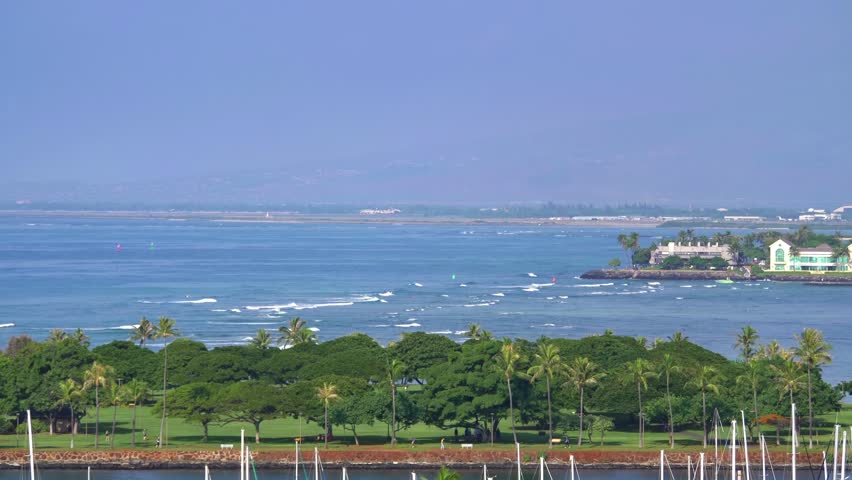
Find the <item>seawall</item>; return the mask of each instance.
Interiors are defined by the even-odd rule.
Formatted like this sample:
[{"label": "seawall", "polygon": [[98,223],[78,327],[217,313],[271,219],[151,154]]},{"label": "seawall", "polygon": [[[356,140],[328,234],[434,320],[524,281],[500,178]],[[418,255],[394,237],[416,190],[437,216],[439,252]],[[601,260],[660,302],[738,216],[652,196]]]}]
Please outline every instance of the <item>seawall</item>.
[{"label": "seawall", "polygon": [[[42,468],[59,468],[82,469],[90,466],[102,469],[192,469],[208,465],[212,468],[237,469],[239,461],[239,448],[235,450],[195,450],[191,451],[169,450],[61,450],[36,452],[36,462]],[[513,450],[493,450],[477,445],[470,449],[461,449],[455,446],[447,449],[412,450],[405,447],[383,449],[354,447],[346,450],[319,450],[324,466],[349,466],[360,469],[391,469],[436,468],[445,465],[454,468],[479,468],[483,463],[495,468],[509,468],[514,465],[516,457]],[[522,449],[521,457],[529,460],[524,463],[533,467],[539,454],[544,453],[550,465],[567,465],[571,454],[580,468],[609,469],[659,468],[659,451],[643,451],[575,450],[559,446],[552,449],[543,447]],[[294,452],[290,450],[253,451],[254,463],[260,468],[285,468],[293,462]],[[28,462],[26,449],[0,450],[0,468],[18,468]],[[697,460],[697,452],[673,452],[665,454],[671,466],[687,466],[687,456],[691,456],[693,463]],[[790,464],[790,454],[785,452],[772,452],[768,455],[775,466]],[[749,455],[752,463],[760,463],[760,453],[758,448]],[[799,454],[799,465],[808,465],[808,455]],[[821,455],[812,454],[810,460],[814,464],[821,464]],[[312,459],[311,451],[304,451],[303,458]],[[712,462],[712,454],[707,453],[706,462]],[[727,463],[728,459],[720,457],[720,461]]]},{"label": "seawall", "polygon": [[852,275],[844,276],[792,273],[747,276],[741,271],[725,271],[703,270],[698,271],[686,270],[650,270],[614,269],[610,270],[601,269],[584,272],[579,278],[585,279],[606,280],[624,280],[628,279],[647,280],[677,280],[694,281],[699,280],[711,281],[729,279],[736,281],[749,281],[766,280],[792,282],[799,282],[811,284],[840,285],[852,285]]}]

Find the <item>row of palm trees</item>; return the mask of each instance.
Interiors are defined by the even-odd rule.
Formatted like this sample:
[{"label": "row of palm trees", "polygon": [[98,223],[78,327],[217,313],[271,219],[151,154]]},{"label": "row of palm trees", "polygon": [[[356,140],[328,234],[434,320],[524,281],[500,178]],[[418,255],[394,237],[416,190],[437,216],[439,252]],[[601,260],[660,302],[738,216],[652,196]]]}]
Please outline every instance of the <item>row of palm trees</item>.
[{"label": "row of palm trees", "polygon": [[[277,341],[277,345],[282,348],[287,348],[301,344],[312,343],[316,343],[317,339],[316,335],[311,329],[307,327],[307,323],[299,317],[291,318],[288,325],[279,327],[278,331],[280,335]],[[259,349],[264,350],[272,347],[273,341],[272,335],[265,329],[259,329],[256,335],[250,341],[251,345]]]},{"label": "row of palm trees", "polygon": [[59,407],[69,407],[71,414],[71,448],[74,448],[74,437],[77,432],[77,423],[75,415],[74,406],[82,403],[88,392],[94,389],[96,414],[95,427],[95,448],[99,448],[100,432],[100,418],[101,390],[105,390],[107,404],[113,406],[112,428],[110,432],[110,448],[114,447],[117,407],[128,401],[133,407],[131,445],[135,447],[136,417],[136,407],[149,395],[149,387],[144,381],[135,379],[123,385],[116,381],[113,367],[95,361],[90,368],[85,371],[82,384],[71,378],[59,383],[59,398],[57,403]]}]

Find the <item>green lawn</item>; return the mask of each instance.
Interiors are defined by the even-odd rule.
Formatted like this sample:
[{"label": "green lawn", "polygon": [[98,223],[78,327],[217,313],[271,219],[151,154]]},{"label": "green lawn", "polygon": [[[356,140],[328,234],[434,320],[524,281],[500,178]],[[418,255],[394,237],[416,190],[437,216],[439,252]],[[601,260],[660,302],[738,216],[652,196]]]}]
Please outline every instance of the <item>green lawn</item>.
[{"label": "green lawn", "polygon": [[[189,424],[179,419],[170,419],[168,423],[168,448],[203,449],[217,448],[222,443],[239,444],[239,430],[244,427],[248,441],[253,441],[254,428],[249,424],[211,425],[209,442],[201,443],[201,427],[196,424]],[[320,425],[288,418],[264,422],[261,426],[262,449],[291,448],[295,437],[303,436],[306,445],[317,444],[316,438],[323,431]],[[400,448],[410,448],[411,437],[416,438],[416,449],[436,448],[443,436],[452,449],[453,429],[444,430],[420,424],[400,433]],[[149,408],[138,408],[137,448],[154,449],[159,428],[159,417],[152,416]],[[583,449],[638,449],[638,435],[636,431],[616,431],[607,433],[604,447],[600,447],[598,437],[590,445],[585,438]],[[115,448],[130,448],[131,408],[119,408],[117,414]],[[371,426],[365,425],[358,429],[361,445],[386,445],[387,425],[378,422]],[[659,425],[649,425],[646,429],[646,450],[667,449],[668,436]],[[37,434],[35,442],[38,449],[69,448],[70,434],[53,435]],[[85,421],[94,419],[94,415],[85,418],[74,444],[77,449],[91,449],[94,444],[94,425]],[[677,449],[696,450],[701,448],[700,429],[676,433]],[[815,439],[821,446],[814,449],[822,451],[830,443],[835,417],[833,413],[818,418],[823,425],[818,431],[820,436]],[[521,428],[518,433],[521,444],[547,446],[547,437],[539,434],[539,429]],[[26,448],[26,435],[0,435],[0,448]],[[109,442],[103,433],[112,427],[112,408],[104,408],[101,413],[101,448],[109,448]],[[354,444],[351,433],[335,427],[336,438],[329,448],[345,448]],[[508,422],[501,422],[502,440],[495,448],[512,448]],[[852,425],[852,405],[844,405],[837,419],[840,424],[846,426]],[[764,429],[768,445],[774,445],[775,430]],[[571,433],[571,447],[576,449],[576,431]],[[148,429],[148,441],[142,441],[142,429]],[[801,431],[805,442],[808,428],[803,424]],[[786,444],[786,432],[782,432],[781,443]]]}]

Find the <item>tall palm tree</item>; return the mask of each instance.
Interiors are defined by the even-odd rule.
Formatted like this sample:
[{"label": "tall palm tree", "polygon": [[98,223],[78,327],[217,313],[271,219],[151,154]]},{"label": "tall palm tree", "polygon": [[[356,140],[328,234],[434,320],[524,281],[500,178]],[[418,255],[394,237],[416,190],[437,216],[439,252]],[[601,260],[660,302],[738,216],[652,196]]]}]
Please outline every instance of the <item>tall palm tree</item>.
[{"label": "tall palm tree", "polygon": [[578,446],[582,446],[584,421],[584,394],[586,387],[593,386],[606,375],[601,372],[599,374],[597,365],[591,361],[586,357],[576,357],[566,368],[567,376],[570,382],[578,389],[580,394],[579,415],[579,425]]},{"label": "tall palm tree", "polygon": [[109,404],[113,406],[112,428],[110,434],[110,448],[114,448],[115,432],[118,405],[122,403],[124,399],[124,388],[114,382],[111,382],[107,391],[107,400]]},{"label": "tall palm tree", "polygon": [[163,339],[164,345],[163,351],[164,357],[163,380],[163,389],[162,393],[163,399],[163,404],[159,435],[159,448],[161,448],[167,443],[164,435],[163,437],[166,418],[167,382],[167,367],[168,339],[180,335],[175,326],[175,320],[164,316],[159,318],[159,322],[155,329],[154,338]]},{"label": "tall palm tree", "polygon": [[758,350],[757,341],[760,338],[757,331],[749,325],[741,328],[740,332],[736,336],[736,341],[734,348],[738,349],[745,362],[749,362],[754,357]]},{"label": "tall palm tree", "polygon": [[260,328],[254,338],[250,339],[250,344],[254,347],[259,349],[264,350],[268,349],[271,345],[272,341],[272,337],[267,330]]},{"label": "tall palm tree", "polygon": [[[757,392],[760,384],[762,369],[762,365],[760,362],[752,360],[745,364],[746,369],[744,373],[735,378],[738,385],[747,385],[752,389],[754,414],[754,424],[756,425],[759,418],[757,396]],[[750,428],[750,436],[753,441],[753,436],[751,432]]]},{"label": "tall palm tree", "polygon": [[629,234],[619,234],[617,237],[617,242],[625,252],[627,259],[627,265],[632,267],[633,263],[632,255],[640,248],[639,239],[639,235],[636,231]]},{"label": "tall palm tree", "polygon": [[391,440],[391,445],[396,445],[397,441],[396,434],[397,430],[396,421],[397,417],[396,410],[397,382],[403,377],[405,369],[405,365],[397,359],[393,359],[388,362],[386,370],[386,378],[390,386],[392,399]]},{"label": "tall palm tree", "polygon": [[676,343],[683,342],[688,340],[688,336],[685,335],[682,330],[677,330],[679,331],[675,331],[672,335],[668,337],[670,342]]},{"label": "tall palm tree", "polygon": [[499,369],[505,376],[508,389],[511,425],[514,441],[517,445],[517,435],[516,435],[512,393],[511,384],[511,380],[515,373],[520,357],[515,345],[509,338],[504,338],[501,350],[496,356],[498,370]]},{"label": "tall palm tree", "polygon": [[74,410],[75,403],[79,401],[81,396],[81,386],[73,379],[69,378],[64,381],[59,383],[59,398],[58,402],[60,407],[69,406],[71,414],[71,435],[70,448],[74,449],[74,438],[76,431],[76,426]]},{"label": "tall palm tree", "polygon": [[58,343],[69,337],[67,333],[64,329],[55,328],[50,330],[49,334],[46,340],[49,343]]},{"label": "tall palm tree", "polygon": [[565,367],[559,354],[559,350],[557,346],[548,342],[540,342],[534,355],[532,365],[527,372],[532,383],[542,377],[546,379],[547,402],[548,406],[549,438],[549,445],[552,449],[553,439],[553,424],[552,413],[551,386],[554,375],[564,371]]},{"label": "tall palm tree", "polygon": [[805,383],[805,374],[802,373],[800,364],[791,359],[786,359],[780,366],[776,365],[772,365],[773,371],[781,389],[782,395],[788,392],[790,404],[794,403],[794,394],[796,390],[802,387]]},{"label": "tall palm tree", "polygon": [[648,382],[649,379],[656,377],[655,373],[650,362],[641,358],[639,358],[631,362],[628,362],[625,366],[625,379],[629,382],[635,384],[637,388],[639,408],[639,432],[640,436],[639,443],[639,448],[644,448],[644,413],[642,401],[642,389],[647,390]]},{"label": "tall palm tree", "polygon": [[140,346],[144,347],[148,340],[152,339],[155,335],[156,331],[155,325],[149,320],[143,316],[138,326],[134,327],[131,333],[130,341],[134,342],[138,341]]},{"label": "tall palm tree", "polygon": [[786,360],[792,358],[792,353],[779,344],[778,340],[773,340],[759,348],[759,356],[764,359],[773,360],[777,359]]},{"label": "tall palm tree", "polygon": [[113,368],[107,365],[95,361],[89,369],[85,371],[83,388],[88,389],[94,387],[95,391],[95,405],[96,409],[95,430],[95,448],[99,447],[99,415],[100,403],[99,392],[101,387],[106,387],[109,383],[113,374]]},{"label": "tall palm tree", "polygon": [[821,331],[809,328],[805,328],[802,332],[802,334],[797,336],[798,345],[795,352],[801,361],[806,367],[807,377],[808,399],[809,435],[809,448],[813,448],[813,422],[812,399],[812,371],[831,362],[831,355],[828,353],[832,347],[825,340]]},{"label": "tall palm tree", "polygon": [[[448,469],[446,466],[442,466],[438,472],[435,480],[462,480],[461,475],[456,471]],[[420,480],[425,480],[422,476]]]},{"label": "tall palm tree", "polygon": [[322,402],[324,406],[325,432],[324,438],[325,442],[325,447],[327,450],[328,444],[329,430],[328,413],[330,402],[339,399],[339,395],[337,392],[337,387],[333,384],[325,382],[324,381],[323,386],[317,388],[317,396]]},{"label": "tall palm tree", "polygon": [[483,329],[479,324],[475,323],[470,323],[468,330],[465,335],[467,337],[473,340],[479,340],[481,337]]},{"label": "tall palm tree", "polygon": [[135,379],[125,385],[126,393],[126,400],[132,404],[133,409],[131,427],[131,447],[135,447],[136,421],[136,409],[147,397],[149,393],[149,388],[146,382],[138,379]]},{"label": "tall palm tree", "polygon": [[278,340],[278,344],[285,348],[289,346],[294,346],[299,344],[316,342],[316,335],[307,327],[307,323],[299,317],[295,317],[290,320],[288,325],[279,327],[278,331],[281,335]]},{"label": "tall palm tree", "polygon": [[718,394],[719,390],[718,385],[714,383],[716,380],[717,372],[714,367],[703,365],[694,371],[692,380],[688,383],[700,389],[702,396],[702,416],[703,438],[703,447],[707,448],[708,436],[706,406],[706,395],[708,391]]},{"label": "tall palm tree", "polygon": [[662,375],[664,375],[666,384],[666,395],[668,407],[669,422],[669,432],[670,448],[674,448],[673,412],[670,389],[670,378],[673,373],[678,373],[682,369],[676,364],[675,360],[670,353],[665,353],[658,367]]}]

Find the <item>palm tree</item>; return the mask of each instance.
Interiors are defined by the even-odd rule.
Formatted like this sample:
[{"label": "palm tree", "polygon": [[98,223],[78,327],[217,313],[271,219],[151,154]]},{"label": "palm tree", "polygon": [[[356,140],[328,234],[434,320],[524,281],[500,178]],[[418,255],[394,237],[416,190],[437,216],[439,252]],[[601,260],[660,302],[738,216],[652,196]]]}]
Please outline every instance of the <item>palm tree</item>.
[{"label": "palm tree", "polygon": [[279,327],[278,331],[281,335],[278,340],[278,344],[284,347],[293,346],[305,343],[316,343],[316,337],[315,333],[307,328],[307,323],[299,317],[295,317],[289,320],[288,326]]},{"label": "palm tree", "polygon": [[567,376],[570,382],[579,389],[580,396],[579,413],[579,425],[578,446],[582,446],[584,419],[584,396],[585,388],[596,384],[606,375],[603,373],[598,373],[596,364],[591,361],[586,357],[577,357],[566,367]]},{"label": "palm tree", "polygon": [[50,330],[49,334],[45,342],[52,343],[58,343],[69,337],[66,331],[61,329],[56,328],[51,330]]},{"label": "palm tree", "polygon": [[325,428],[324,433],[325,447],[327,450],[328,444],[329,431],[328,412],[330,402],[339,399],[339,396],[337,392],[337,387],[333,384],[325,382],[324,381],[323,386],[317,388],[317,396],[322,402],[324,406],[325,417]]},{"label": "palm tree", "polygon": [[89,338],[84,332],[81,328],[77,328],[71,336],[76,341],[81,345],[87,347],[89,346]]},{"label": "palm tree", "polygon": [[644,414],[641,394],[643,389],[647,390],[648,380],[655,377],[656,375],[652,368],[652,364],[649,361],[639,358],[631,362],[628,362],[625,366],[625,379],[631,383],[635,383],[637,387],[639,408],[639,431],[640,437],[639,444],[639,448],[644,448]]},{"label": "palm tree", "polygon": [[741,328],[740,333],[737,334],[737,339],[734,348],[739,349],[745,362],[749,362],[757,352],[758,348],[757,345],[757,341],[760,337],[755,329],[749,325]]},{"label": "palm tree", "polygon": [[640,248],[639,239],[639,235],[636,231],[629,234],[619,234],[617,237],[617,242],[625,252],[627,259],[627,265],[633,266],[632,255]]},{"label": "palm tree", "polygon": [[74,404],[79,401],[81,394],[81,386],[73,379],[69,378],[59,384],[59,392],[60,394],[58,402],[60,407],[69,406],[71,414],[71,437],[70,448],[74,449],[74,436],[76,432],[76,427],[74,411]]},{"label": "palm tree", "polygon": [[[757,424],[759,417],[757,397],[757,391],[760,383],[762,368],[761,363],[754,361],[750,361],[745,364],[746,372],[736,378],[736,383],[739,385],[747,385],[752,389],[754,414],[754,424]],[[753,436],[750,428],[750,436],[753,440]]]},{"label": "palm tree", "polygon": [[714,383],[716,378],[717,370],[711,366],[703,365],[693,372],[693,379],[688,383],[700,389],[702,396],[702,416],[703,438],[703,447],[706,448],[708,439],[706,407],[706,395],[708,391],[718,394],[719,390],[718,386]]},{"label": "palm tree", "polygon": [[813,422],[812,399],[812,371],[831,362],[831,355],[828,353],[832,347],[824,339],[822,332],[818,330],[809,328],[805,328],[800,335],[796,337],[799,344],[795,352],[805,366],[807,371],[808,403],[809,429],[809,448],[813,447]]},{"label": "palm tree", "polygon": [[167,380],[167,355],[168,339],[180,335],[175,326],[175,320],[164,316],[159,318],[159,323],[155,329],[153,338],[162,338],[164,342],[163,352],[164,356],[163,381],[163,404],[159,436],[160,441],[159,448],[162,448],[166,443],[165,437],[163,436],[166,418]]},{"label": "palm tree", "polygon": [[777,340],[773,340],[762,346],[759,351],[759,356],[764,359],[771,360],[779,359],[784,360],[790,359],[792,356],[791,352],[780,345]]},{"label": "palm tree", "polygon": [[794,394],[796,390],[804,385],[805,381],[805,376],[801,371],[801,365],[791,359],[785,359],[780,366],[774,365],[771,366],[781,388],[782,395],[788,392],[790,404],[794,403]]},{"label": "palm tree", "polygon": [[100,406],[99,399],[99,393],[100,387],[106,387],[110,381],[113,373],[113,368],[95,361],[89,369],[85,371],[83,388],[88,389],[94,386],[95,392],[95,405],[96,409],[95,432],[95,448],[99,447],[99,410]]},{"label": "palm tree", "polygon": [[405,369],[405,365],[397,359],[393,359],[387,364],[386,373],[386,379],[388,380],[391,391],[392,401],[391,438],[391,445],[396,445],[397,441],[396,436],[397,429],[396,422],[396,407],[397,381],[403,377]]},{"label": "palm tree", "polygon": [[541,377],[545,377],[546,383],[549,428],[548,432],[549,436],[549,445],[552,449],[553,439],[553,423],[552,414],[551,385],[554,375],[559,373],[565,369],[564,365],[561,360],[558,347],[550,343],[542,342],[537,345],[537,350],[533,357],[533,363],[526,373],[530,376],[530,381],[534,382]]},{"label": "palm tree", "polygon": [[520,359],[520,355],[510,338],[505,338],[500,352],[496,356],[497,364],[498,368],[505,376],[508,389],[510,416],[513,438],[516,445],[518,443],[515,428],[515,423],[513,407],[513,402],[511,384],[511,380],[514,375],[517,364]]},{"label": "palm tree", "polygon": [[[446,466],[442,466],[438,472],[435,480],[462,480],[461,475],[457,472],[453,470],[448,469]],[[423,477],[421,477],[421,480],[427,480]]]},{"label": "palm tree", "polygon": [[126,392],[126,399],[132,404],[133,410],[131,428],[131,447],[135,447],[136,419],[136,409],[147,397],[149,393],[149,388],[146,382],[138,379],[134,379],[125,386]]},{"label": "palm tree", "polygon": [[153,323],[143,316],[138,326],[134,327],[131,333],[130,341],[134,342],[138,341],[140,346],[144,347],[147,341],[153,338],[156,332],[156,328]]},{"label": "palm tree", "polygon": [[480,340],[483,330],[479,324],[475,323],[471,323],[465,336],[473,340]]},{"label": "palm tree", "polygon": [[681,342],[687,341],[688,337],[684,334],[682,330],[677,330],[679,331],[674,332],[674,334],[668,337],[670,342],[676,343]]},{"label": "palm tree", "polygon": [[670,353],[665,353],[660,364],[659,365],[660,373],[665,376],[666,386],[666,396],[668,405],[669,425],[670,448],[674,448],[673,414],[670,387],[670,378],[672,374],[680,371],[681,369],[677,364],[675,360]]},{"label": "palm tree", "polygon": [[262,328],[258,330],[258,331],[255,337],[254,337],[249,341],[252,346],[261,350],[265,350],[269,348],[272,342],[272,338],[268,331]]},{"label": "palm tree", "polygon": [[740,257],[743,250],[742,244],[739,238],[735,237],[731,237],[728,242],[728,253],[731,255],[732,259],[736,265],[740,265]]},{"label": "palm tree", "polygon": [[109,404],[113,406],[112,428],[110,434],[110,448],[114,448],[115,431],[118,405],[124,400],[124,388],[114,382],[111,382],[107,394],[107,400]]}]

